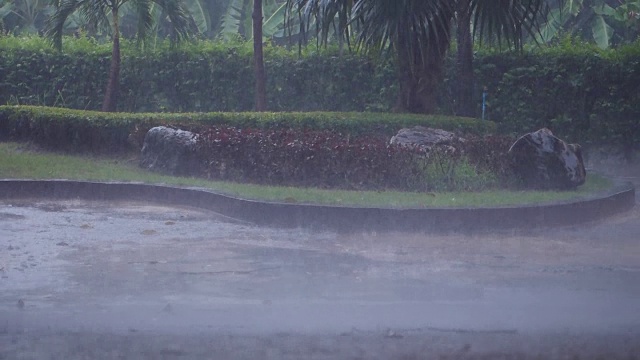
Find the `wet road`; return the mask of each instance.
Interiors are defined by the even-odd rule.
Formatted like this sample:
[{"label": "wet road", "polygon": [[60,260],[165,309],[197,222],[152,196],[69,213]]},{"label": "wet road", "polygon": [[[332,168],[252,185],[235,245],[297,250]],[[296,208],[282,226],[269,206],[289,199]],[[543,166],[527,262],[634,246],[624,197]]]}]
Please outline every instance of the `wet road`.
[{"label": "wet road", "polygon": [[193,208],[173,208],[150,204],[27,200],[0,203],[0,359],[83,358],[247,358],[295,359],[300,358],[576,358],[639,358],[640,350],[640,208],[613,218],[583,226],[529,232],[487,233],[471,235],[444,234],[372,233],[341,234],[257,227]]},{"label": "wet road", "polygon": [[[286,358],[291,350],[326,358],[362,356],[369,358],[422,354],[426,345],[430,353],[462,357],[486,354],[545,354],[552,349],[559,354],[640,355],[640,210],[636,210],[596,224],[538,232],[465,235],[378,233],[341,234],[259,228],[199,210],[134,203],[106,203],[75,201],[25,201],[0,204],[0,276],[0,358],[37,358],[53,352],[55,358],[83,357],[90,349],[109,359],[112,350],[125,357],[171,358],[206,357],[214,350],[226,349],[226,357],[246,358],[261,357]],[[243,351],[254,340],[253,351]],[[172,339],[168,348],[163,338]],[[271,353],[260,352],[272,347]]]}]

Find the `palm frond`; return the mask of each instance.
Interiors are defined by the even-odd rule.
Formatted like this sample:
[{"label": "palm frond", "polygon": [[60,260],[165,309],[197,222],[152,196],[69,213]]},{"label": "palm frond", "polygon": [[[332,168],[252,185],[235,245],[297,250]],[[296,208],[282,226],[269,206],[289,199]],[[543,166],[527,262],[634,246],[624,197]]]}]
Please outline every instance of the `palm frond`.
[{"label": "palm frond", "polygon": [[389,45],[395,47],[403,47],[413,54],[419,54],[423,58],[427,52],[440,52],[444,51],[442,44],[448,45],[450,38],[451,20],[454,14],[451,2],[446,0],[425,0],[421,1],[409,0],[377,0],[357,2],[353,10],[354,20],[360,23],[360,33],[358,37],[358,45],[373,49],[386,49]]},{"label": "palm frond", "polygon": [[244,6],[244,0],[231,0],[228,5],[226,10],[222,17],[221,21],[220,34],[223,39],[228,39],[240,33],[243,26],[242,21],[244,17],[243,12],[248,11]]},{"label": "palm frond", "polygon": [[171,24],[171,29],[172,39],[179,42],[190,38],[193,34],[198,32],[195,24],[189,14],[188,10],[182,1],[178,0],[151,0],[158,4],[163,10]]},{"label": "palm frond", "polygon": [[199,33],[205,33],[211,29],[211,23],[208,10],[205,3],[201,0],[189,0],[191,1],[186,1],[185,5],[191,17],[197,28]]},{"label": "palm frond", "polygon": [[87,5],[90,0],[62,0],[58,2],[56,10],[47,22],[45,33],[48,38],[52,41],[55,48],[59,50],[62,48],[62,38],[64,25],[68,17],[82,7]]},{"label": "palm frond", "polygon": [[485,37],[492,37],[496,39],[499,44],[506,44],[510,47],[521,48],[523,39],[525,35],[529,35],[533,38],[539,36],[543,21],[550,13],[550,9],[546,0],[468,0],[470,3],[470,10],[473,14],[473,32],[482,42]]},{"label": "palm frond", "polygon": [[149,0],[134,0],[130,2],[136,14],[137,20],[137,28],[136,37],[139,42],[144,42],[149,36],[154,24],[153,11],[153,3]]},{"label": "palm frond", "polygon": [[318,44],[326,44],[331,34],[347,40],[350,36],[349,24],[351,17],[351,12],[354,4],[354,0],[287,0],[285,10],[285,26],[289,35],[294,33],[293,25],[297,27],[296,32],[301,35],[301,42],[306,42],[310,33],[317,36]]}]

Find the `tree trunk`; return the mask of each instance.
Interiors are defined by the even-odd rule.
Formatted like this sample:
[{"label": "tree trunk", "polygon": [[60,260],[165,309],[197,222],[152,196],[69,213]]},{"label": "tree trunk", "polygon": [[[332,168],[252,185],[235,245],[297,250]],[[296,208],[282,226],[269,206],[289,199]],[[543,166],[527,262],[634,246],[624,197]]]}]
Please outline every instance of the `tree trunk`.
[{"label": "tree trunk", "polygon": [[266,111],[266,76],[263,55],[263,42],[262,27],[263,23],[262,0],[254,0],[253,19],[254,60],[255,84],[255,111]]},{"label": "tree trunk", "polygon": [[118,14],[118,9],[114,8],[112,12],[114,28],[113,43],[111,61],[108,82],[102,106],[102,111],[107,112],[112,112],[116,111],[119,91],[119,78],[121,61],[120,54]]},{"label": "tree trunk", "polygon": [[445,36],[440,37],[430,46],[428,51],[424,52],[419,51],[418,39],[412,39],[414,45],[409,47],[409,42],[400,35],[395,46],[396,50],[399,75],[399,85],[398,100],[394,109],[400,112],[423,113],[430,114],[436,112],[438,105],[438,92],[442,79],[442,73],[446,52],[450,44],[449,38]]},{"label": "tree trunk", "polygon": [[473,117],[475,113],[473,99],[474,80],[473,65],[473,46],[471,30],[471,21],[470,0],[458,0],[457,13],[457,53],[456,66],[457,70],[456,93],[456,115],[463,116]]}]

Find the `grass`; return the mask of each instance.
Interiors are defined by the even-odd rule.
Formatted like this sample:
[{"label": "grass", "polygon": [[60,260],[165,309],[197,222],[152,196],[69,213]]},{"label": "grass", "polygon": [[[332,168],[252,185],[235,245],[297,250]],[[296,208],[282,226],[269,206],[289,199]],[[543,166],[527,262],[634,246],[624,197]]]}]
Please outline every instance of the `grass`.
[{"label": "grass", "polygon": [[243,198],[260,200],[337,205],[348,205],[368,207],[405,207],[409,208],[422,207],[487,207],[547,203],[588,197],[594,193],[610,188],[613,184],[608,179],[595,175],[588,176],[586,184],[573,191],[502,191],[423,193],[415,193],[391,191],[352,191],[286,187],[264,186],[161,175],[143,170],[136,166],[136,159],[93,157],[40,152],[32,150],[28,145],[15,143],[0,142],[0,178],[9,179],[63,179],[105,181],[124,181],[206,188],[221,193]]}]

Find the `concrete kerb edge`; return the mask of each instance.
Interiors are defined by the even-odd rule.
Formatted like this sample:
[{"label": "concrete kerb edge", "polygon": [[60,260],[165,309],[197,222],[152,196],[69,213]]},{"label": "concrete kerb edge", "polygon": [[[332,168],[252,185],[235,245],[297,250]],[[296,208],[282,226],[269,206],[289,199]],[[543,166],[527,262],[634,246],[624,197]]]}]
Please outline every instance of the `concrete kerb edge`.
[{"label": "concrete kerb edge", "polygon": [[630,183],[620,184],[610,191],[585,199],[560,203],[539,205],[479,208],[412,208],[406,209],[350,207],[266,202],[237,198],[198,188],[187,188],[137,183],[77,181],[69,180],[11,180],[0,180],[0,200],[33,198],[54,199],[115,200],[130,200],[195,207],[217,212],[221,214],[260,225],[289,228],[294,227],[305,227],[341,231],[461,231],[524,229],[541,227],[574,225],[597,220],[629,210],[635,206],[635,187]]}]

